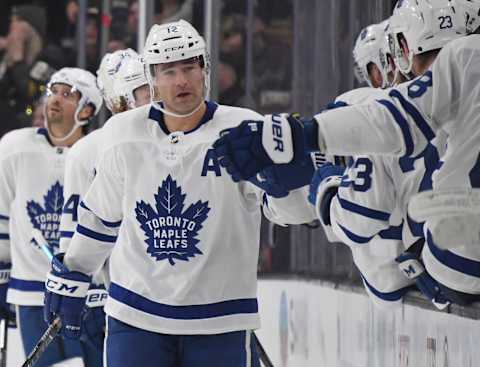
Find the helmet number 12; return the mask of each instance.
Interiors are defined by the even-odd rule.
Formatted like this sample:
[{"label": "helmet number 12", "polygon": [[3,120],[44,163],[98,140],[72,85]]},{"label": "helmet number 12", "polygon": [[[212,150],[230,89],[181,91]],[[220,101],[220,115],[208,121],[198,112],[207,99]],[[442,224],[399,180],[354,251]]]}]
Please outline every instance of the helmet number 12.
[{"label": "helmet number 12", "polygon": [[171,25],[173,26],[169,26],[167,29],[167,32],[170,33],[174,33],[178,32],[178,27],[175,25]]}]

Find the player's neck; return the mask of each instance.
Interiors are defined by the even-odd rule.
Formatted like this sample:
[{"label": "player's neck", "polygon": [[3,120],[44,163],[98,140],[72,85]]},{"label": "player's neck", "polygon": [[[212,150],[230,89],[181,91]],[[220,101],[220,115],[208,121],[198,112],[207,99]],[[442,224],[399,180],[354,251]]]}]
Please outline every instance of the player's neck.
[{"label": "player's neck", "polygon": [[52,145],[55,146],[69,147],[73,145],[77,141],[84,136],[83,129],[80,127],[77,128],[71,136],[64,140],[59,140],[54,137],[61,137],[65,136],[71,132],[66,130],[61,126],[50,126],[49,139]]},{"label": "player's neck", "polygon": [[164,114],[164,121],[166,126],[170,132],[181,131],[185,132],[192,130],[197,127],[205,113],[207,106],[203,102],[199,109],[189,116],[185,117],[177,117],[171,116],[167,114]]}]

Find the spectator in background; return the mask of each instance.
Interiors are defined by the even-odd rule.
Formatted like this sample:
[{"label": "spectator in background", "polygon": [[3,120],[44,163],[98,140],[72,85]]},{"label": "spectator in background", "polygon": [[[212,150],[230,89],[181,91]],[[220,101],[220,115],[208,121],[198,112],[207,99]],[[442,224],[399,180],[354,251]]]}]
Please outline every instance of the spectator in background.
[{"label": "spectator in background", "polygon": [[243,89],[240,84],[240,80],[237,78],[237,74],[234,67],[228,63],[220,61],[218,69],[218,78],[219,96],[218,101],[222,104],[233,106],[239,106],[241,107],[245,105],[244,94]]},{"label": "spectator in background", "polygon": [[31,126],[40,128],[44,127],[45,115],[44,116],[45,108],[46,96],[44,95],[41,97],[33,103],[33,108]]},{"label": "spectator in background", "polygon": [[8,35],[0,40],[0,47],[5,51],[0,62],[0,112],[2,119],[0,126],[0,136],[13,129],[21,127],[28,126],[27,110],[33,100],[37,90],[31,88],[30,70],[44,47],[44,39],[46,31],[46,13],[44,8],[32,5],[21,5],[13,8]]},{"label": "spectator in background", "polygon": [[189,22],[192,22],[194,0],[164,0],[160,2],[156,2],[156,6],[158,3],[158,7],[155,11],[154,22],[157,24],[167,23],[183,19]]}]

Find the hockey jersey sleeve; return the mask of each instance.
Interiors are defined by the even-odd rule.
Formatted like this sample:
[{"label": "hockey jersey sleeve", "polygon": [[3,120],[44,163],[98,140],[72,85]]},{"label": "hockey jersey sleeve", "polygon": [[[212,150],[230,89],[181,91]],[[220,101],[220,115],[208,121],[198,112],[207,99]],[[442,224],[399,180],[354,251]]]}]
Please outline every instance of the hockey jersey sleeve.
[{"label": "hockey jersey sleeve", "polygon": [[0,262],[10,262],[10,238],[9,227],[10,207],[15,195],[15,174],[13,158],[9,151],[8,134],[0,142],[0,223]]},{"label": "hockey jersey sleeve", "polygon": [[60,252],[66,252],[76,228],[78,221],[78,209],[80,202],[87,191],[93,180],[93,172],[87,167],[83,163],[81,159],[78,159],[76,155],[69,153],[66,158],[65,165],[64,190],[64,195],[65,201],[62,213],[60,225]]},{"label": "hockey jersey sleeve", "polygon": [[65,263],[68,268],[88,274],[97,273],[106,261],[112,251],[117,238],[123,215],[122,210],[122,199],[124,182],[119,173],[114,149],[104,153],[97,164],[95,177],[84,198],[79,204],[78,217],[78,224],[65,256]]},{"label": "hockey jersey sleeve", "polygon": [[291,191],[286,197],[280,198],[274,198],[266,194],[263,190],[249,182],[238,182],[241,192],[246,201],[252,203],[252,210],[258,210],[258,205],[260,205],[263,213],[268,220],[276,224],[283,226],[291,224],[298,224],[309,223],[316,219],[316,215],[313,206],[308,203],[308,188],[307,186]]},{"label": "hockey jersey sleeve", "polygon": [[455,120],[474,121],[476,109],[471,106],[476,106],[475,99],[479,91],[478,81],[480,77],[478,65],[480,61],[479,36],[471,35],[450,43],[441,50],[431,69],[413,81],[403,84],[396,88],[385,90],[383,98],[378,98],[374,101],[327,112],[314,116],[318,124],[319,148],[327,154],[376,154],[402,156],[415,156],[422,152],[426,146],[435,136],[435,131],[441,128],[447,131],[455,124]]},{"label": "hockey jersey sleeve", "polygon": [[383,238],[399,237],[392,225],[392,214],[396,205],[396,197],[392,178],[388,170],[382,163],[381,159],[367,156],[357,156],[351,158],[342,180],[336,196],[332,199],[330,207],[330,219],[333,231],[340,240],[346,244],[353,247],[366,244],[376,236]]},{"label": "hockey jersey sleeve", "polygon": [[307,199],[308,195],[308,187],[304,187],[291,191],[288,196],[281,198],[273,198],[264,193],[262,196],[262,207],[265,217],[269,220],[279,225],[298,224],[309,223],[316,219],[315,211],[312,205],[310,205]]}]

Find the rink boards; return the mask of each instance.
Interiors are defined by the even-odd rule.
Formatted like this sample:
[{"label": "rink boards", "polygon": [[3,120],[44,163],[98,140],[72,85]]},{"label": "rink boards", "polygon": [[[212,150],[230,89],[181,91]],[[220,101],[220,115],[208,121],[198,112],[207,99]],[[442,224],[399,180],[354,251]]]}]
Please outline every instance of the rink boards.
[{"label": "rink boards", "polygon": [[323,283],[291,280],[260,280],[259,285],[259,304],[262,320],[262,329],[257,331],[258,336],[277,367],[307,366],[324,367],[449,367],[453,366],[470,367],[477,366],[480,359],[480,321],[460,317],[455,315],[433,311],[409,305],[403,305],[394,310],[381,310],[371,304],[366,295],[336,289]]}]

